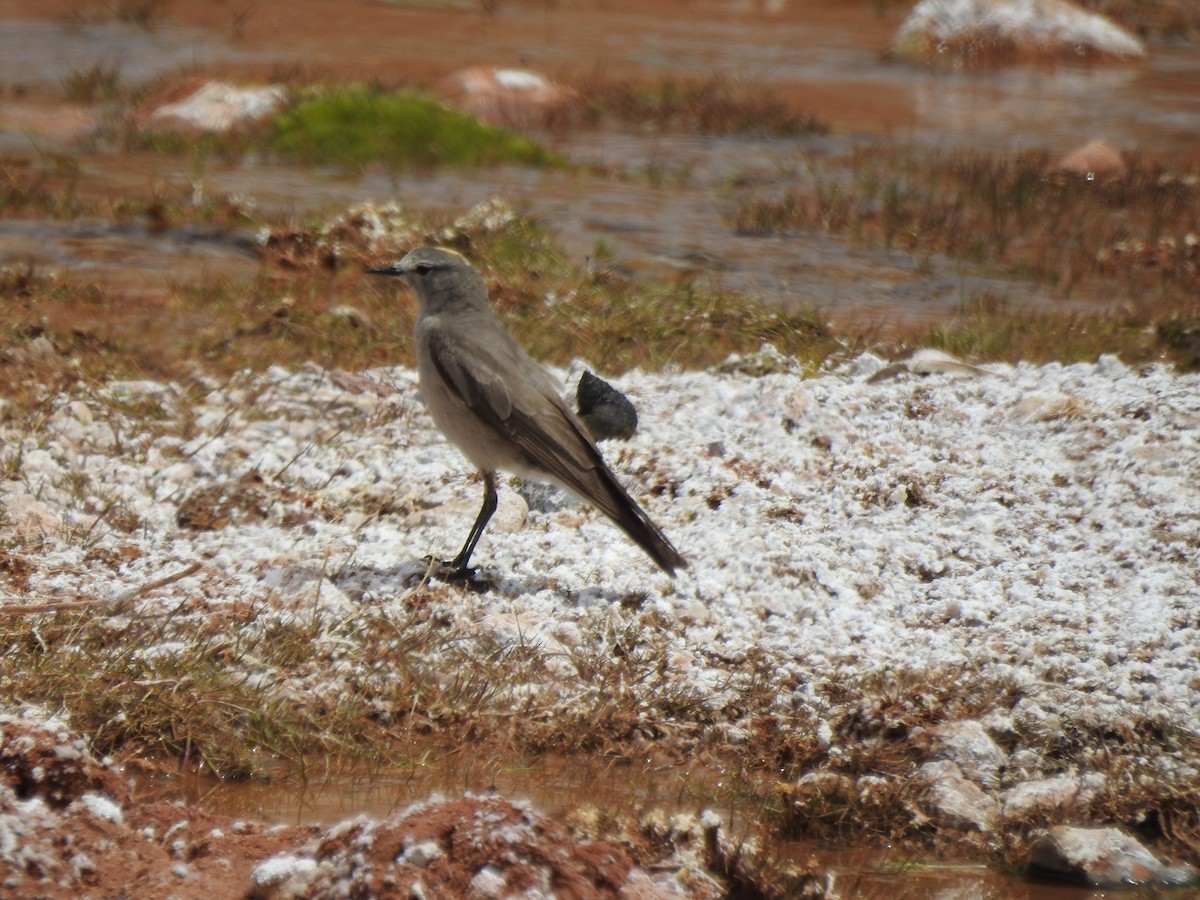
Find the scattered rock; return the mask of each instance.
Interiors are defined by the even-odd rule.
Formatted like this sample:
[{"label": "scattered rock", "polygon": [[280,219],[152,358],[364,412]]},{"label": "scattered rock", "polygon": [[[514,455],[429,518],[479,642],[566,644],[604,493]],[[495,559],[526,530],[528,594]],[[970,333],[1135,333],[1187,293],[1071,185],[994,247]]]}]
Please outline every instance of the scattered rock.
[{"label": "scattered rock", "polygon": [[555,83],[537,73],[525,70],[478,66],[456,72],[439,82],[435,89],[437,93],[452,104],[493,125],[511,127],[545,126],[570,122],[582,115],[584,108],[582,99],[575,91]]},{"label": "scattered rock", "polygon": [[1063,0],[923,0],[912,11],[899,30],[891,48],[892,56],[927,63],[961,64],[1095,60],[1130,60],[1145,57],[1145,48],[1136,37],[1100,15],[1085,11]]},{"label": "scattered rock", "polygon": [[1024,398],[1013,407],[1012,414],[1015,419],[1028,423],[1046,422],[1063,419],[1079,419],[1087,415],[1088,407],[1083,401],[1073,395],[1061,392],[1053,392],[1044,394],[1036,394]]},{"label": "scattered rock", "polygon": [[403,255],[419,238],[419,232],[401,206],[394,202],[379,204],[366,201],[352,206],[323,225],[320,231],[320,242],[327,247],[353,246],[368,258],[383,254]]},{"label": "scattered rock", "polygon": [[1056,826],[1035,840],[1030,849],[1030,864],[1036,872],[1096,888],[1117,888],[1137,886],[1183,887],[1197,884],[1200,880],[1195,869],[1185,865],[1172,866],[1164,864],[1135,839],[1116,828],[1090,828]]},{"label": "scattered rock", "polygon": [[40,501],[26,492],[24,486],[16,482],[8,482],[0,486],[0,511],[9,523],[16,536],[23,540],[35,540],[58,532],[63,526],[63,522],[53,511]]},{"label": "scattered rock", "polygon": [[1045,779],[1023,782],[1004,792],[1001,797],[1003,814],[1006,819],[1023,819],[1035,816],[1080,812],[1084,810],[1105,786],[1105,777],[1097,772],[1082,775],[1066,774]]},{"label": "scattered rock", "polygon": [[928,749],[934,760],[949,760],[959,767],[963,776],[985,788],[994,789],[999,786],[1001,769],[1006,763],[1007,755],[995,742],[978,720],[961,720],[943,724],[929,729],[924,736],[928,743]]},{"label": "scattered rock", "polygon": [[269,116],[282,107],[286,100],[286,92],[282,86],[276,85],[253,88],[241,87],[218,81],[187,85],[191,88],[185,95],[168,102],[160,102],[166,98],[160,96],[158,106],[153,101],[147,117],[157,124],[205,132],[227,132],[240,125],[258,121]]},{"label": "scattered rock", "polygon": [[798,369],[797,360],[780,352],[775,346],[769,343],[763,343],[758,350],[747,354],[731,354],[717,367],[721,373],[742,374],[758,377],[771,374],[793,372]]},{"label": "scattered rock", "polygon": [[849,372],[855,379],[867,379],[890,365],[886,359],[869,352],[864,352],[845,363]]},{"label": "scattered rock", "polygon": [[988,374],[986,369],[964,362],[943,351],[931,348],[922,348],[915,351],[892,364],[874,371],[867,379],[867,383],[876,383],[893,379],[903,374],[927,375],[954,372],[978,375]]},{"label": "scattered rock", "polygon": [[927,785],[925,801],[935,821],[943,828],[972,829],[982,832],[994,831],[999,820],[1000,808],[998,802],[986,793],[976,784],[966,779],[957,764],[947,759],[927,762],[921,767],[920,775]]},{"label": "scattered rock", "polygon": [[577,412],[595,440],[615,439],[628,439],[637,432],[637,414],[633,405],[626,396],[607,382],[584,370],[579,380],[576,393]]},{"label": "scattered rock", "polygon": [[0,353],[0,358],[18,368],[32,368],[36,366],[49,366],[60,371],[65,370],[67,366],[63,357],[48,337],[40,335],[23,343],[8,348]]},{"label": "scattered rock", "polygon": [[452,229],[448,229],[443,236],[445,241],[454,241],[480,234],[486,234],[500,232],[519,218],[518,213],[506,199],[496,196],[476,204],[454,221]]},{"label": "scattered rock", "polygon": [[353,205],[314,229],[289,224],[263,229],[256,235],[256,246],[263,260],[278,267],[292,270],[319,269],[335,270],[344,265],[370,266],[400,258],[418,243],[466,244],[477,234],[497,232],[507,226],[519,216],[505,200],[493,198],[477,204],[452,224],[434,234],[427,232],[411,219],[400,204],[365,202]]},{"label": "scattered rock", "polygon": [[1123,156],[1115,147],[1103,140],[1093,140],[1070,152],[1059,160],[1056,167],[1058,171],[1084,177],[1090,180],[1100,177],[1114,179],[1123,177],[1128,171],[1128,166]]},{"label": "scattered rock", "polygon": [[256,245],[264,262],[290,270],[322,269],[335,270],[346,264],[366,266],[383,257],[398,257],[421,240],[421,234],[398,203],[377,204],[368,201],[351,206],[314,230],[287,224],[260,231],[256,238]]}]

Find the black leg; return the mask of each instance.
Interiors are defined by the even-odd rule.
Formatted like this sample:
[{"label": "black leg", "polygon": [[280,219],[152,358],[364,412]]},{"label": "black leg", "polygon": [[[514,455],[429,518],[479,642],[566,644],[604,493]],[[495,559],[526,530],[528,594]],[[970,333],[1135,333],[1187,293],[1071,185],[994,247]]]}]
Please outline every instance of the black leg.
[{"label": "black leg", "polygon": [[469,560],[487,524],[497,507],[496,477],[494,472],[483,472],[485,491],[482,507],[462,549],[451,564],[452,571],[458,573],[465,573],[469,571]]}]

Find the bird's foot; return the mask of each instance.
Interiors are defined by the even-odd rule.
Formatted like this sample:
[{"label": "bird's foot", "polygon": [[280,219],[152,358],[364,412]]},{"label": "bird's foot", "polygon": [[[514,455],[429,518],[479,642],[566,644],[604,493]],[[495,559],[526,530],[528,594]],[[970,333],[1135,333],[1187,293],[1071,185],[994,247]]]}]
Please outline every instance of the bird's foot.
[{"label": "bird's foot", "polygon": [[423,559],[427,567],[425,581],[435,578],[448,584],[462,584],[477,590],[481,590],[494,585],[494,581],[486,576],[481,576],[477,567],[460,564],[457,560],[449,561],[428,556]]}]

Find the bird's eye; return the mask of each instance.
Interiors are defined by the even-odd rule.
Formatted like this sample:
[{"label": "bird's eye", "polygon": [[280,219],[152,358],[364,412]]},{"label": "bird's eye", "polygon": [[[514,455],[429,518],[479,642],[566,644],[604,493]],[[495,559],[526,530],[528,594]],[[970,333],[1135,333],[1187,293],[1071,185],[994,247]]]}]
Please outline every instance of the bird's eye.
[{"label": "bird's eye", "polygon": [[415,266],[415,272],[419,275],[423,276],[429,274],[432,270],[433,267],[428,264],[422,263]]}]

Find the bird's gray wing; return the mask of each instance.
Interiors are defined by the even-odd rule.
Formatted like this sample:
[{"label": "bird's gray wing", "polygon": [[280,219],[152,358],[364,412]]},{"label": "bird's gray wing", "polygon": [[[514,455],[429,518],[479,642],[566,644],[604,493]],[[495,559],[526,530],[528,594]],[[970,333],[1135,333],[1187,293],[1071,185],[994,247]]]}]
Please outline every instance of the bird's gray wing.
[{"label": "bird's gray wing", "polygon": [[[553,389],[553,385],[532,360],[523,354],[513,359],[501,359],[487,349],[474,346],[466,353],[443,335],[434,333],[427,338],[431,358],[443,381],[483,423],[506,437],[527,461],[531,470],[541,470],[577,492],[588,494],[580,476],[604,464],[593,442]],[[520,368],[506,379],[500,372]]]},{"label": "bird's gray wing", "polygon": [[504,420],[510,415],[512,407],[511,397],[503,379],[493,367],[476,353],[463,353],[442,335],[434,333],[429,336],[429,347],[431,358],[443,381],[462,402],[488,424],[493,424],[492,419]]}]

